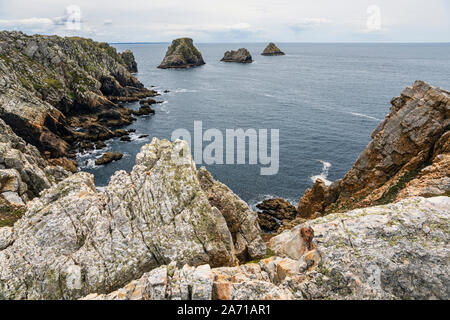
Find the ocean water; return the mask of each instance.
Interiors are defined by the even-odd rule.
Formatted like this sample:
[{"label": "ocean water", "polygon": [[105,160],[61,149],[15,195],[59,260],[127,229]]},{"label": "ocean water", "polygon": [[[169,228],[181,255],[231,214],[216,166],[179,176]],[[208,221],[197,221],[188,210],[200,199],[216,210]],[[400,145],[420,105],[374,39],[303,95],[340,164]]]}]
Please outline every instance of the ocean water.
[{"label": "ocean water", "polygon": [[[80,170],[94,173],[97,186],[105,186],[114,172],[121,169],[130,171],[135,163],[135,157],[143,144],[150,142],[153,136],[169,139],[174,129],[183,128],[193,132],[194,121],[203,121],[203,129],[217,128],[224,133],[226,129],[279,129],[280,155],[280,166],[278,174],[273,176],[260,176],[260,165],[212,165],[207,167],[215,178],[226,184],[243,199],[252,205],[268,197],[282,196],[295,204],[307,188],[311,187],[317,176],[330,181],[343,177],[369,142],[371,133],[389,112],[391,98],[399,95],[404,88],[419,79],[450,90],[450,44],[302,44],[280,43],[279,48],[287,54],[279,57],[265,57],[260,55],[266,44],[249,43],[235,44],[196,44],[206,61],[206,65],[185,70],[161,70],[156,68],[163,58],[169,44],[121,44],[113,45],[120,51],[130,49],[134,52],[138,65],[138,78],[146,87],[154,86],[157,91],[171,90],[157,98],[165,103],[153,106],[157,115],[140,118],[127,128],[137,129],[132,142],[106,141],[109,148],[79,157]],[[225,51],[245,47],[253,54],[254,63],[245,65],[219,62]],[[94,166],[94,160],[107,150],[124,153],[123,160],[103,166]],[[148,138],[136,139],[140,134],[149,134]],[[138,109],[138,103],[132,103],[129,107]]]}]

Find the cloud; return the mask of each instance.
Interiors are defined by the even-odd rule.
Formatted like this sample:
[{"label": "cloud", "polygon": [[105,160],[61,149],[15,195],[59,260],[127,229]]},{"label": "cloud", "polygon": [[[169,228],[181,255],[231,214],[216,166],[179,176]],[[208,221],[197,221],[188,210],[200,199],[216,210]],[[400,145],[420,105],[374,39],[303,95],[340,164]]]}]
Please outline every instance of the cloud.
[{"label": "cloud", "polygon": [[287,26],[293,31],[297,33],[300,32],[307,30],[310,30],[318,27],[322,27],[322,26],[331,24],[332,22],[331,20],[324,18],[306,18],[299,21],[292,23],[291,23]]},{"label": "cloud", "polygon": [[4,20],[0,20],[0,26],[3,27],[46,27],[51,26],[55,24],[54,20],[49,18],[45,18],[31,17],[33,18],[20,19]]},{"label": "cloud", "polygon": [[113,21],[109,19],[105,20],[104,19],[103,25],[108,26],[112,25],[113,23]]}]

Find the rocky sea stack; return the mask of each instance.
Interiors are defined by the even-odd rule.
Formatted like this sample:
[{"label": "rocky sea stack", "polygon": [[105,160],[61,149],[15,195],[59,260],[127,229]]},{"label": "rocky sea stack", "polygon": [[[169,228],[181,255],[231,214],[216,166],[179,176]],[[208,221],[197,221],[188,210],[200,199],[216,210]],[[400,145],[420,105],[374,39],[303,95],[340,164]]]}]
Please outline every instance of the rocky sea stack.
[{"label": "rocky sea stack", "polygon": [[171,44],[168,49],[164,59],[158,67],[162,69],[175,68],[188,68],[198,66],[206,64],[205,63],[199,50],[195,47],[191,38],[178,38],[180,39],[173,40]]},{"label": "rocky sea stack", "polygon": [[224,56],[221,60],[221,61],[226,62],[249,63],[253,63],[252,57],[250,53],[247,49],[243,48],[241,48],[236,51],[233,51],[235,50],[225,52]]},{"label": "rocky sea stack", "polygon": [[138,72],[137,65],[133,52],[130,50],[126,50],[120,54],[128,71],[132,73],[136,73]]},{"label": "rocky sea stack", "polygon": [[285,55],[285,53],[280,50],[273,42],[269,43],[261,55],[266,56],[276,56]]}]

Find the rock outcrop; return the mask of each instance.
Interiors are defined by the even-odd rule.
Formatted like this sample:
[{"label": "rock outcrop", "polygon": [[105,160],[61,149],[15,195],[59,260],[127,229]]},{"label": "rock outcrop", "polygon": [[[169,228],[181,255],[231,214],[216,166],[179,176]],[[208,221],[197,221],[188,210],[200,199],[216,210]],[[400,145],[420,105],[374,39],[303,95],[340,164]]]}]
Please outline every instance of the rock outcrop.
[{"label": "rock outcrop", "polygon": [[132,73],[137,73],[138,71],[137,65],[133,52],[130,50],[126,50],[120,54],[128,71]]},{"label": "rock outcrop", "polygon": [[261,54],[261,55],[266,56],[276,56],[285,55],[285,53],[280,50],[275,44],[271,42],[267,46]]},{"label": "rock outcrop", "polygon": [[38,150],[33,146],[25,142],[22,138],[18,137],[4,121],[0,118],[0,193],[6,201],[13,205],[23,205],[28,201],[39,195],[39,193],[67,177],[70,173],[58,166],[53,166],[42,158]]},{"label": "rock outcrop", "polygon": [[351,170],[347,173],[343,179],[336,181],[328,187],[324,185],[323,181],[318,180],[312,188],[306,192],[299,202],[298,211],[301,217],[310,218],[332,212],[393,202],[412,196],[427,196],[448,195],[450,191],[449,171],[450,171],[449,155],[450,93],[421,81],[416,81],[413,86],[405,89],[399,97],[392,99],[390,112],[385,119],[375,130],[372,134],[372,141],[361,154]]},{"label": "rock outcrop", "polygon": [[111,300],[146,299],[158,300],[173,299],[213,299],[226,300],[299,299],[303,300],[318,299],[438,299],[447,300],[450,294],[449,289],[450,284],[448,259],[449,245],[450,197],[437,197],[432,199],[417,198],[404,200],[399,203],[336,214],[310,221],[308,225],[300,225],[271,239],[270,246],[277,255],[253,263],[239,266],[212,268],[208,265],[202,265],[195,268],[188,265],[180,267],[172,263],[153,270],[113,292],[105,294],[92,293],[83,299]]},{"label": "rock outcrop", "polygon": [[226,62],[249,63],[253,63],[252,57],[250,53],[247,49],[243,48],[241,48],[236,51],[233,51],[235,50],[225,52],[224,56],[221,60],[221,61]]},{"label": "rock outcrop", "polygon": [[213,179],[210,173],[203,167],[198,170],[197,176],[202,189],[205,193],[211,206],[218,208],[225,219],[233,240],[235,254],[239,261],[243,262],[251,260],[256,257],[261,257],[265,255],[266,251],[265,246],[260,236],[261,231],[258,225],[257,216],[250,208],[247,203],[242,200],[236,195],[225,185]]},{"label": "rock outcrop", "polygon": [[188,38],[178,38],[180,39],[173,40],[167,51],[165,56],[158,68],[164,69],[173,68],[187,68],[204,65],[205,63],[200,52],[198,50],[194,45],[192,39]]},{"label": "rock outcrop", "polygon": [[264,231],[275,232],[277,231],[282,223],[290,221],[296,218],[297,214],[297,211],[295,207],[287,201],[281,198],[274,199],[265,200],[256,206],[260,211],[258,215],[259,224]]},{"label": "rock outcrop", "polygon": [[[92,293],[109,293],[144,275],[157,267],[175,262],[178,267],[185,265],[198,266],[205,264],[215,267],[236,265],[239,259],[258,259],[265,255],[265,245],[261,240],[255,214],[245,218],[248,207],[227,189],[207,177],[206,172],[198,173],[186,143],[179,140],[173,143],[154,138],[151,144],[143,146],[136,158],[136,165],[130,173],[123,171],[116,172],[104,192],[97,192],[91,174],[77,173],[41,193],[40,197],[28,203],[24,216],[16,222],[13,228],[0,228],[0,299],[69,299],[80,298]],[[240,221],[239,230],[229,230],[226,218]],[[198,174],[208,181],[199,182]],[[229,200],[233,202],[228,206],[224,202]],[[218,192],[217,196],[206,194]]]},{"label": "rock outcrop", "polygon": [[[43,36],[39,35],[28,36],[20,32],[5,32],[0,32],[0,118],[6,122],[18,136],[22,137],[26,142],[36,146],[46,159],[51,159],[74,156],[71,149],[77,141],[88,140],[92,141],[109,139],[112,135],[107,126],[120,124],[130,124],[133,120],[130,109],[117,105],[116,101],[135,101],[148,96],[155,96],[156,92],[146,89],[127,69],[133,65],[129,54],[120,55],[115,49],[107,44],[76,37]],[[109,118],[114,112],[114,119]],[[82,127],[75,131],[74,127]]]}]

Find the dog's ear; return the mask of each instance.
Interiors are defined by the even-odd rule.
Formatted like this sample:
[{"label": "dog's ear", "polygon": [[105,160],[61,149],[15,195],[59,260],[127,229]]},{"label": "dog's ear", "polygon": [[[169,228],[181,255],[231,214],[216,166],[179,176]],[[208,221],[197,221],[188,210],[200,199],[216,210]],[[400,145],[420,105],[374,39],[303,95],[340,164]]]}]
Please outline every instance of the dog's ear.
[{"label": "dog's ear", "polygon": [[303,239],[305,236],[304,232],[304,228],[302,227],[300,230],[300,234]]}]

